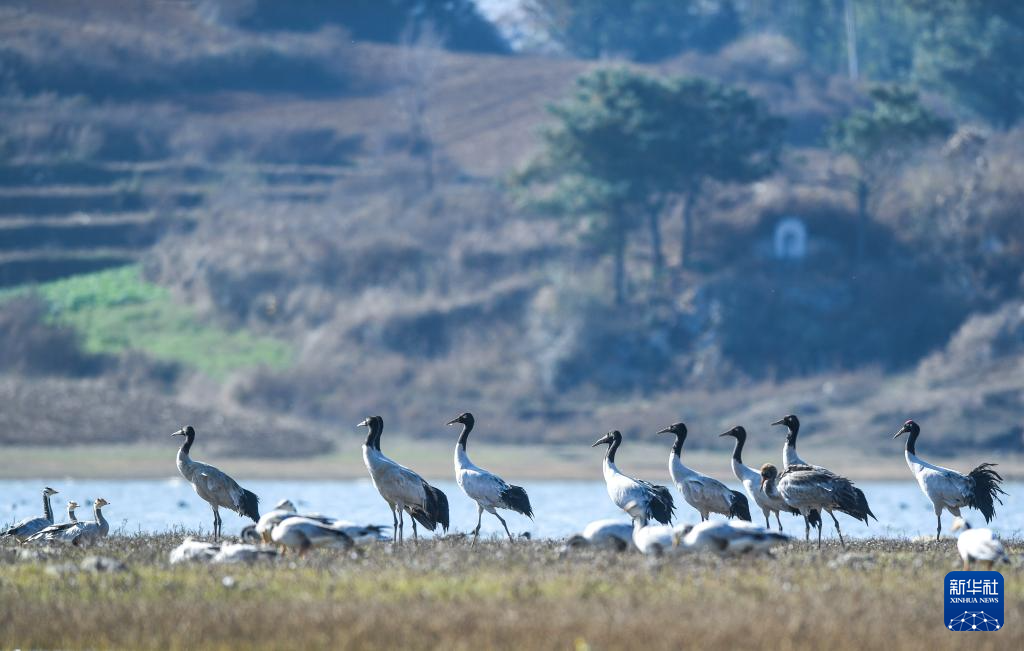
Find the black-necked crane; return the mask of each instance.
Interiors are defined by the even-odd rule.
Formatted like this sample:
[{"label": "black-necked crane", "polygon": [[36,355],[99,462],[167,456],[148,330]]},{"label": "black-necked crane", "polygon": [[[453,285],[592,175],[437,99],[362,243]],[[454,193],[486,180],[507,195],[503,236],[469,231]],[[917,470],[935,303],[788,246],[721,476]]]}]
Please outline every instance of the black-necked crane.
[{"label": "black-necked crane", "polygon": [[225,508],[258,522],[260,518],[259,509],[259,499],[256,494],[241,487],[235,480],[219,469],[211,465],[192,460],[189,453],[195,439],[195,429],[191,426],[185,426],[171,435],[182,436],[185,440],[177,454],[176,464],[181,475],[190,483],[197,494],[212,507],[214,519],[213,535],[218,540],[222,532],[222,524],[219,507]]},{"label": "black-necked crane", "polygon": [[979,561],[984,564],[986,570],[991,570],[994,563],[999,561],[1010,563],[1009,558],[1001,542],[991,529],[985,528],[973,529],[965,519],[958,517],[953,522],[952,531],[962,530],[957,539],[958,552],[963,561],[963,570],[969,570],[975,561]]},{"label": "black-necked crane", "polygon": [[[867,521],[868,513],[859,512],[856,496],[851,489],[851,481],[823,468],[797,464],[790,465],[781,475],[773,464],[764,464],[761,469],[762,484],[761,489],[771,497],[780,496],[788,506],[799,511],[805,517],[805,534],[809,536],[809,517],[812,510],[828,512],[832,516],[841,544],[845,544],[838,521],[832,512],[838,510],[851,515],[857,519]],[[822,527],[818,529],[818,545],[820,549]]]},{"label": "black-necked crane", "polygon": [[77,502],[73,500],[69,500],[67,507],[68,521],[63,523],[56,523],[46,527],[31,536],[27,538],[25,542],[44,542],[53,541],[57,535],[79,524],[75,511],[79,506]]},{"label": "black-necked crane", "polygon": [[725,555],[737,555],[749,553],[757,553],[768,554],[772,548],[788,541],[788,536],[745,521],[706,521],[689,528],[678,542],[685,548],[692,551],[710,551]]},{"label": "black-necked crane", "polygon": [[671,478],[687,503],[698,511],[702,521],[708,520],[710,513],[716,513],[750,522],[751,518],[747,497],[740,492],[731,489],[721,482],[688,467],[682,463],[681,454],[687,435],[687,428],[684,423],[679,422],[659,431],[659,433],[673,434],[675,439],[669,458],[669,469]]},{"label": "black-necked crane", "polygon": [[[742,455],[747,437],[745,427],[737,426],[719,435],[723,437],[730,436],[736,440],[731,463],[734,474],[741,483],[749,496],[762,511],[765,521],[765,527],[770,529],[770,515],[774,513],[777,521],[779,532],[783,531],[779,512],[787,512],[797,515],[801,515],[798,511],[787,506],[781,497],[775,498],[769,497],[761,488],[761,476],[759,471],[744,464]],[[814,510],[810,515],[810,526],[821,527],[820,514]]]},{"label": "black-necked crane", "polygon": [[447,496],[440,490],[427,483],[420,475],[382,454],[380,443],[384,423],[380,416],[370,416],[358,425],[370,429],[362,448],[364,461],[375,487],[391,508],[394,522],[394,538],[400,545],[403,541],[404,512],[408,512],[412,518],[414,540],[418,538],[416,522],[433,532],[439,524],[446,533],[449,526],[449,509]]},{"label": "black-necked crane", "polygon": [[94,503],[94,520],[90,522],[81,522],[59,534],[57,539],[62,542],[78,546],[94,543],[97,539],[108,536],[109,531],[109,524],[102,514],[102,508],[110,503],[100,496]]},{"label": "black-necked crane", "polygon": [[58,494],[58,491],[50,487],[44,487],[42,492],[43,496],[43,508],[44,512],[43,516],[28,517],[14,524],[0,534],[0,539],[11,538],[17,539],[20,542],[24,542],[31,536],[54,523],[53,513],[50,499],[52,495]]},{"label": "black-necked crane", "polygon": [[[806,462],[797,454],[796,443],[800,428],[800,421],[795,415],[791,414],[771,424],[775,426],[780,425],[787,427],[787,434],[783,452],[784,472],[790,465],[802,465],[829,472],[827,468]],[[836,502],[853,505],[849,510],[845,507],[840,507],[836,509],[843,513],[869,524],[869,517],[878,519],[871,511],[863,491],[853,485],[853,481],[845,480],[849,484],[843,488],[852,494]],[[839,525],[835,515],[830,513],[838,532]]]},{"label": "black-necked crane", "polygon": [[612,501],[635,521],[639,521],[641,525],[645,525],[652,519],[663,524],[671,523],[674,513],[673,498],[668,488],[628,476],[620,472],[615,463],[615,455],[622,441],[622,434],[614,429],[591,446],[609,445],[603,464],[603,473],[608,494]]},{"label": "black-necked crane", "polygon": [[482,516],[485,511],[495,516],[501,523],[510,541],[514,540],[504,519],[497,513],[497,509],[511,510],[533,519],[533,512],[527,493],[522,487],[508,484],[500,477],[472,463],[467,454],[468,437],[476,421],[471,413],[466,412],[446,424],[451,425],[461,424],[463,428],[456,445],[454,456],[455,477],[459,486],[466,495],[478,505],[478,523],[473,531],[474,543],[477,539],[482,524]]},{"label": "black-necked crane", "polygon": [[916,455],[916,443],[920,433],[920,425],[909,419],[894,435],[894,439],[906,433],[905,459],[921,489],[932,503],[937,520],[936,541],[941,535],[941,511],[947,510],[956,517],[961,517],[960,508],[971,507],[981,512],[987,524],[995,515],[995,502],[1002,504],[998,494],[1006,494],[1001,487],[1002,477],[992,469],[996,464],[982,463],[966,475],[925,461]]},{"label": "black-necked crane", "polygon": [[575,534],[567,540],[567,546],[571,548],[590,547],[601,549],[612,549],[616,551],[625,551],[632,546],[633,524],[612,519],[601,519],[589,523],[580,534]]}]

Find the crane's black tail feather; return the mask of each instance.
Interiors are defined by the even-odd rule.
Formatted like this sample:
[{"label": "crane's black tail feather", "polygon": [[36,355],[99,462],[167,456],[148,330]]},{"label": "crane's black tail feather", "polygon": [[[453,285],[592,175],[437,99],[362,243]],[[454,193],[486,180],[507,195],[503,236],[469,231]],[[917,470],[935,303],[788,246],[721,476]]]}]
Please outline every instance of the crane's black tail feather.
[{"label": "crane's black tail feather", "polygon": [[[809,512],[808,519],[808,523],[813,527],[820,529],[822,525],[822,521],[820,511],[816,509],[814,509]],[[799,515],[799,510],[795,512]]]},{"label": "crane's black tail feather", "polygon": [[835,509],[867,524],[869,521],[869,517],[876,517],[871,512],[863,492],[856,488],[853,483],[841,477],[838,482],[838,487],[834,494]]},{"label": "crane's black tail feather", "polygon": [[974,489],[971,494],[968,505],[982,513],[987,524],[995,515],[995,502],[1003,504],[998,494],[1007,495],[1000,485],[1003,479],[997,472],[991,469],[997,464],[983,463],[970,472],[968,476],[974,481]]},{"label": "crane's black tail feather", "polygon": [[509,485],[501,494],[502,501],[509,509],[522,514],[533,519],[533,513],[529,498],[524,488],[514,485]]},{"label": "crane's black tail feather", "polygon": [[650,484],[646,482],[642,482],[649,490],[650,497],[648,510],[649,512],[649,517],[663,524],[670,524],[674,516],[674,512],[675,508],[672,495],[670,490],[664,486]]},{"label": "crane's black tail feather", "polygon": [[259,509],[259,497],[254,493],[248,490],[243,489],[238,512],[241,515],[249,518],[255,522],[258,522],[260,518]]},{"label": "crane's black tail feather", "polygon": [[449,527],[449,508],[447,496],[443,492],[424,481],[423,486],[426,497],[425,502],[421,509],[410,511],[411,515],[425,527],[433,531],[439,523],[445,533]]},{"label": "crane's black tail feather", "polygon": [[732,497],[730,507],[729,518],[736,517],[742,520],[748,521],[752,521],[747,498],[744,494],[738,491],[731,490]]}]

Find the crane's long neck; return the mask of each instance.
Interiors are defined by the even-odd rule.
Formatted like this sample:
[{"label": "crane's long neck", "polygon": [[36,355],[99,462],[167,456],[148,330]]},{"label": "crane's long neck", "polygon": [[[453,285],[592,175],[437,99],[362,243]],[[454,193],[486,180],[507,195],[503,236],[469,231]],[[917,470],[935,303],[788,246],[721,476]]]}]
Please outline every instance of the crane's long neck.
[{"label": "crane's long neck", "polygon": [[916,456],[916,442],[918,437],[921,431],[919,430],[909,432],[906,442],[905,450],[907,454]]},{"label": "crane's long neck", "polygon": [[681,452],[686,438],[686,434],[677,434],[672,448],[672,454],[677,458],[681,456]]},{"label": "crane's long neck", "polygon": [[474,426],[474,421],[468,421],[463,423],[463,429],[459,437],[457,444],[465,451],[467,447],[468,437]]},{"label": "crane's long neck", "polygon": [[373,438],[372,447],[379,452],[381,452],[381,444],[380,444],[383,428],[382,422],[376,418],[371,425],[371,429],[373,432]]},{"label": "crane's long neck", "polygon": [[44,515],[46,519],[52,523],[54,518],[53,519],[53,515],[50,496],[48,492],[44,491],[43,495],[43,499]]},{"label": "crane's long neck", "polygon": [[615,455],[619,446],[621,443],[621,436],[615,436],[609,446],[606,456],[606,461],[610,464],[615,464]]},{"label": "crane's long neck", "polygon": [[732,458],[736,463],[741,464],[743,463],[742,458],[742,453],[746,438],[745,434],[740,434],[735,436],[736,441],[733,453]]},{"label": "crane's long neck", "polygon": [[379,429],[375,421],[371,421],[368,426],[368,432],[364,443],[367,448],[372,449],[380,449],[376,441],[379,433],[378,429]]},{"label": "crane's long neck", "polygon": [[70,522],[77,522],[77,518],[75,512],[75,507],[69,504],[67,509],[68,517]]},{"label": "crane's long neck", "polygon": [[767,481],[762,484],[763,492],[769,497],[773,499],[780,499],[781,497],[778,491],[777,486],[777,479],[773,479]]},{"label": "crane's long neck", "polygon": [[190,451],[195,438],[194,432],[185,434],[185,440],[181,447],[179,451],[179,456],[187,458],[189,457]]}]

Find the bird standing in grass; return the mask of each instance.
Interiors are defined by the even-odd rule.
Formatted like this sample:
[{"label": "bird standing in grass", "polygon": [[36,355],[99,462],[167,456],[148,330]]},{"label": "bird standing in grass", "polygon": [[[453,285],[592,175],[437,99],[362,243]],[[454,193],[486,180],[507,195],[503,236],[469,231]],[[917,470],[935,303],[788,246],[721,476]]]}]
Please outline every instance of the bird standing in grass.
[{"label": "bird standing in grass", "polygon": [[912,420],[908,420],[893,436],[893,440],[906,433],[905,458],[921,489],[932,503],[937,520],[936,541],[941,537],[941,513],[945,509],[956,517],[961,517],[960,509],[965,506],[980,510],[987,524],[995,516],[995,501],[1002,503],[998,494],[1006,494],[1001,487],[1002,477],[992,469],[996,464],[983,463],[966,475],[925,461],[916,455],[916,442],[920,434],[920,426]]},{"label": "bird standing in grass", "polygon": [[669,464],[670,476],[686,502],[700,513],[701,521],[706,521],[711,513],[717,513],[732,518],[751,521],[748,500],[741,492],[730,489],[722,482],[698,472],[684,465],[681,461],[681,452],[687,436],[687,426],[680,421],[658,432],[675,435],[675,441],[670,453]]},{"label": "bird standing in grass", "polygon": [[615,455],[622,441],[622,434],[614,429],[591,446],[609,445],[603,464],[603,471],[607,491],[612,501],[644,527],[652,519],[663,524],[670,524],[674,514],[674,507],[672,495],[668,488],[630,477],[620,472],[615,463]]},{"label": "bird standing in grass", "polygon": [[53,524],[43,529],[26,539],[26,542],[31,542],[36,543],[41,542],[52,541],[61,533],[79,524],[75,511],[79,506],[76,501],[70,500],[67,507],[68,521],[63,523]]},{"label": "bird standing in grass", "polygon": [[214,518],[214,540],[219,539],[222,532],[222,521],[218,511],[220,507],[229,509],[256,522],[260,520],[259,507],[259,498],[252,492],[242,488],[236,481],[219,469],[211,465],[192,460],[189,453],[195,439],[195,429],[191,426],[185,426],[171,435],[182,436],[185,440],[177,454],[177,467],[180,473],[192,486],[197,494],[211,506]]},{"label": "bird standing in grass", "polygon": [[973,529],[962,517],[957,517],[953,522],[952,531],[963,530],[958,537],[957,542],[958,551],[963,561],[963,570],[969,570],[974,561],[979,561],[985,564],[985,569],[990,570],[995,562],[1001,561],[1007,563],[1011,562],[1001,542],[990,528]]},{"label": "bird standing in grass", "polygon": [[[850,490],[851,484],[848,479],[837,475],[824,468],[795,464],[791,465],[780,475],[773,464],[764,464],[761,469],[762,484],[761,489],[770,497],[781,496],[788,506],[799,511],[805,517],[805,533],[809,535],[809,521],[811,511],[828,512],[834,521],[841,544],[845,544],[838,521],[832,512],[837,509],[860,520],[867,521],[868,514],[859,510],[856,495]],[[818,547],[820,548],[822,527],[818,529]]]},{"label": "bird standing in grass", "polygon": [[375,487],[391,508],[393,516],[394,538],[400,545],[403,541],[404,512],[408,512],[412,518],[414,540],[418,538],[416,526],[417,521],[432,532],[439,524],[446,533],[449,526],[449,509],[447,496],[443,492],[427,483],[420,475],[394,461],[382,453],[380,443],[384,423],[380,416],[370,416],[358,425],[370,429],[362,448],[364,461]]},{"label": "bird standing in grass", "polygon": [[56,540],[76,546],[81,546],[92,543],[99,539],[108,535],[109,531],[109,524],[102,514],[102,508],[110,503],[100,496],[94,503],[94,514],[95,520],[91,522],[82,522],[57,534]]},{"label": "bird standing in grass", "polygon": [[43,501],[44,515],[40,517],[32,517],[26,518],[16,523],[3,532],[0,532],[0,539],[12,538],[16,539],[20,542],[24,542],[31,536],[37,533],[44,528],[53,524],[54,518],[50,499],[52,495],[58,494],[58,491],[49,487],[44,487],[43,492]]},{"label": "bird standing in grass", "polygon": [[533,511],[526,491],[521,487],[508,484],[498,476],[473,464],[468,457],[467,448],[468,437],[476,421],[471,413],[465,412],[448,423],[448,426],[462,424],[463,428],[456,445],[454,458],[455,476],[459,486],[465,494],[478,505],[478,523],[473,531],[474,543],[477,540],[482,522],[482,516],[485,511],[493,515],[500,521],[511,543],[513,538],[504,519],[497,512],[497,508],[511,510],[533,519]]}]

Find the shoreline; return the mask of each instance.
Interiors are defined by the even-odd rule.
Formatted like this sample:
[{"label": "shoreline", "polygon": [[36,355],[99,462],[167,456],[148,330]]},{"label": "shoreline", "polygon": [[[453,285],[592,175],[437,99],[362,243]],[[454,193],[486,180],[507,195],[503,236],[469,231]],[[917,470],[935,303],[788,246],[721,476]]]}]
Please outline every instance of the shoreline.
[{"label": "shoreline", "polygon": [[[165,479],[178,476],[175,464],[176,447],[147,444],[114,444],[104,445],[50,447],[36,446],[12,446],[3,448],[0,466],[0,480],[23,480],[57,478],[91,480],[134,480]],[[546,444],[542,456],[533,447],[520,445],[487,444],[472,452],[474,462],[513,481],[578,481],[601,480],[601,452],[577,445]],[[238,479],[324,481],[362,479],[367,477],[359,447],[352,446],[324,455],[280,459],[224,456],[197,452],[197,459],[216,465]],[[852,450],[828,450],[807,446],[800,451],[808,459],[856,481],[913,481],[902,455],[871,456]],[[386,454],[413,468],[428,480],[453,478],[451,450],[437,440],[397,439],[389,440]],[[622,470],[628,474],[668,483],[666,447],[640,443],[621,450],[617,460]],[[935,463],[966,472],[983,461],[993,460],[1005,481],[1024,481],[1024,455],[1003,457],[978,453],[960,458],[931,458]],[[685,452],[683,462],[724,482],[734,482],[728,450]],[[779,450],[749,450],[744,461],[753,467],[768,462],[780,465]]]}]

